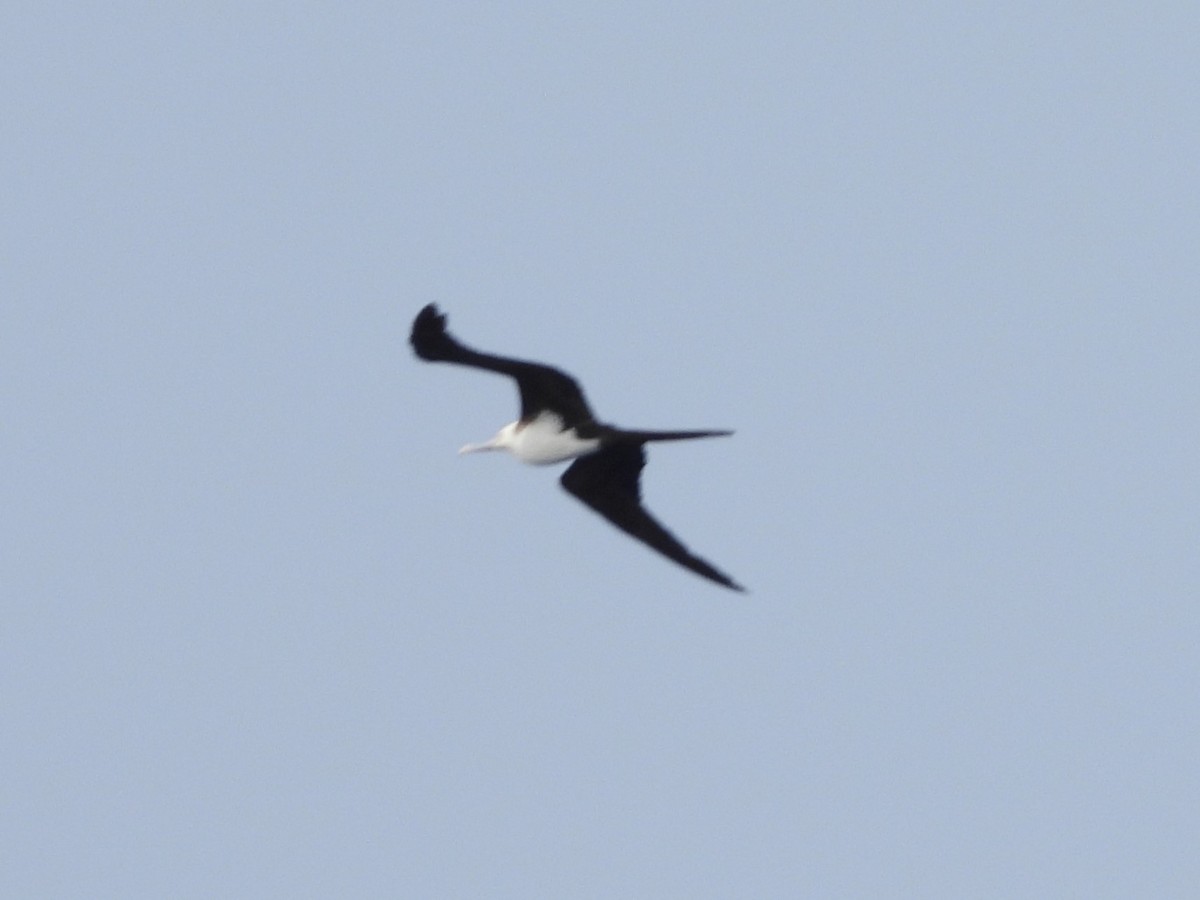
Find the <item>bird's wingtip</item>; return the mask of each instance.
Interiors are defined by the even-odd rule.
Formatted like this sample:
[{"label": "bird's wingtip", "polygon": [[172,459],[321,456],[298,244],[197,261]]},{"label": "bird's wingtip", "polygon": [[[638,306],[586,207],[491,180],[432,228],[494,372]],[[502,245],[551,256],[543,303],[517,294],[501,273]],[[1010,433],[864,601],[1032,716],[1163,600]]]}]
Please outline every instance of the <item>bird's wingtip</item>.
[{"label": "bird's wingtip", "polygon": [[449,338],[446,331],[447,314],[439,312],[435,303],[429,303],[420,310],[413,322],[409,341],[417,356],[425,360],[432,361],[447,358]]}]

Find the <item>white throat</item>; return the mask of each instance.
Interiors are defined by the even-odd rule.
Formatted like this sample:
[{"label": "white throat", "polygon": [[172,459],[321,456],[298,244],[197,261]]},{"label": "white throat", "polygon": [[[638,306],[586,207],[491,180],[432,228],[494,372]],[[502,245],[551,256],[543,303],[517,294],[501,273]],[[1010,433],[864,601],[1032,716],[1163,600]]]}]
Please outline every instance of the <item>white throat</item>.
[{"label": "white throat", "polygon": [[459,452],[465,453],[486,450],[506,450],[522,462],[535,465],[547,465],[565,461],[596,451],[600,446],[599,438],[579,438],[572,429],[563,430],[561,417],[545,411],[527,423],[515,422],[503,427],[492,440],[480,445],[468,445]]}]

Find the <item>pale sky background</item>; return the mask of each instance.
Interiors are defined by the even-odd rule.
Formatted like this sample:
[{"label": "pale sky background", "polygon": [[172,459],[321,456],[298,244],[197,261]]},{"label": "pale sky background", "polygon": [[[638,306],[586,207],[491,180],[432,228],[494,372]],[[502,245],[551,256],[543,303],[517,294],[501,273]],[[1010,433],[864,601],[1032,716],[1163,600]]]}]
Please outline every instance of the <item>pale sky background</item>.
[{"label": "pale sky background", "polygon": [[[0,609],[0,895],[11,897],[1195,898],[1200,883],[1200,9],[1189,3],[635,3],[591,4],[8,4],[0,14],[0,392]],[[734,438],[655,448],[643,482],[650,505],[688,544],[752,589],[741,597],[705,582],[622,536],[559,489],[557,472],[455,451],[516,417],[515,391],[506,379],[415,361],[405,341],[413,314],[433,300],[470,344],[561,365],[580,379],[600,416],[628,426],[736,428]]]}]

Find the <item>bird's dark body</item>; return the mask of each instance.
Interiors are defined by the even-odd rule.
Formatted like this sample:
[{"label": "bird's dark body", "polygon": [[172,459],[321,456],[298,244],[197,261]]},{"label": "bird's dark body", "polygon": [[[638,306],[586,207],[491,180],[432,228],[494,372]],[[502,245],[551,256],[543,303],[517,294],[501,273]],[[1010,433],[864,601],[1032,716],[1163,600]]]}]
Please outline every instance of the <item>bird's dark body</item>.
[{"label": "bird's dark body", "polygon": [[410,341],[417,356],[425,361],[457,363],[510,376],[517,382],[521,401],[520,427],[548,412],[559,418],[562,431],[570,431],[577,439],[599,442],[596,447],[579,453],[560,479],[563,488],[625,532],[688,569],[723,586],[740,591],[744,589],[725,574],[692,553],[648,513],[641,502],[640,474],[646,463],[644,443],[730,435],[728,430],[699,430],[675,431],[623,429],[597,422],[576,380],[558,369],[538,363],[482,353],[460,343],[446,331],[446,318],[432,303],[423,308],[414,320]]}]

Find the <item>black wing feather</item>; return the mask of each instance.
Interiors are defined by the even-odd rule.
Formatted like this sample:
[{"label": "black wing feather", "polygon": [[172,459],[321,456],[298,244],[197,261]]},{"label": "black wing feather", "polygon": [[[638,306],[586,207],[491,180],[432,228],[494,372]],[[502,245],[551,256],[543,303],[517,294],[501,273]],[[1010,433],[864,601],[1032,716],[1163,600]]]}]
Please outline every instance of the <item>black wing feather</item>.
[{"label": "black wing feather", "polygon": [[439,312],[433,303],[420,310],[413,323],[410,342],[417,356],[426,361],[441,361],[474,367],[510,376],[516,380],[521,400],[521,420],[531,419],[545,409],[551,410],[563,417],[563,428],[569,428],[595,420],[580,387],[572,377],[553,367],[527,361],[481,353],[458,342],[446,329],[446,315]]},{"label": "black wing feather", "polygon": [[640,474],[645,464],[645,451],[639,443],[615,443],[599,451],[576,459],[559,480],[565,489],[619,528],[679,564],[702,576],[729,588],[740,591],[745,589],[704,560],[692,554],[641,505]]}]

